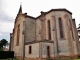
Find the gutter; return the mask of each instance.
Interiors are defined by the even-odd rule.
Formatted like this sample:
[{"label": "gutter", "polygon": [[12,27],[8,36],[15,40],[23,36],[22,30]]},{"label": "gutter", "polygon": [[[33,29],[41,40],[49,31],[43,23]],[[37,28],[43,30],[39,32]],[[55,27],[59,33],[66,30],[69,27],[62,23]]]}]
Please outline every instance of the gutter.
[{"label": "gutter", "polygon": [[36,40],[36,19],[35,21],[35,42]]},{"label": "gutter", "polygon": [[56,19],[55,10],[54,12],[54,18],[55,26],[56,38],[56,42],[57,52],[57,56],[58,60],[59,60],[60,56],[59,58],[59,47],[58,42],[58,38],[57,35],[58,37],[57,33],[58,35],[57,30],[57,26],[56,21],[57,23]]},{"label": "gutter", "polygon": [[25,39],[26,35],[25,37],[26,33],[25,34],[26,30],[26,27],[25,29],[26,25],[26,21],[23,21],[24,26],[23,24],[24,27],[23,30],[24,28],[23,33],[24,37],[23,48],[23,60],[25,60]]}]

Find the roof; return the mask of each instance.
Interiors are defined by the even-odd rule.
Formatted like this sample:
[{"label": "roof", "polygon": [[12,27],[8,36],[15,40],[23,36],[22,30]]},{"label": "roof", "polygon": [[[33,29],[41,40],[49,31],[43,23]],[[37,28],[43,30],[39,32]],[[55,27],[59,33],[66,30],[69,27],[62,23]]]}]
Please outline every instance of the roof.
[{"label": "roof", "polygon": [[[66,9],[52,9],[47,12],[44,13],[47,14],[53,11],[65,11],[71,14],[72,16],[72,12],[71,12]],[[40,17],[42,15],[38,15],[40,16],[36,17],[36,19]]]},{"label": "roof", "polygon": [[[43,13],[45,15],[53,11],[65,11],[71,14],[72,16],[72,13],[66,9],[52,9],[47,12],[40,12]],[[22,13],[22,15],[24,15],[26,17],[33,18],[31,19],[36,19],[40,17],[41,17],[42,14],[37,17],[36,18],[31,16],[27,15],[27,13]],[[16,19],[17,19],[19,15],[18,13]]]},{"label": "roof", "polygon": [[33,19],[35,19],[37,18],[27,15],[25,16],[31,18]]}]

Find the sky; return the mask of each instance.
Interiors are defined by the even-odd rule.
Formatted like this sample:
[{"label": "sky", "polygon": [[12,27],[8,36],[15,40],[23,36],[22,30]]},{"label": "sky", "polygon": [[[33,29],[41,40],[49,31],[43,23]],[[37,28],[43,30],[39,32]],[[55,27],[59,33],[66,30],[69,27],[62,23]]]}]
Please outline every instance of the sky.
[{"label": "sky", "polygon": [[20,4],[22,5],[22,12],[25,13],[25,12],[29,14],[28,15],[35,17],[39,16],[41,11],[45,11],[44,12],[48,11],[52,9],[61,8],[65,8],[71,12],[73,13],[72,16],[74,19],[75,17],[76,23],[77,28],[80,23],[80,19],[79,21],[80,17],[79,19],[80,15],[80,0],[0,0],[0,40],[3,39],[5,39],[10,42],[10,32],[11,34],[14,26],[14,22],[17,14],[19,10]]}]

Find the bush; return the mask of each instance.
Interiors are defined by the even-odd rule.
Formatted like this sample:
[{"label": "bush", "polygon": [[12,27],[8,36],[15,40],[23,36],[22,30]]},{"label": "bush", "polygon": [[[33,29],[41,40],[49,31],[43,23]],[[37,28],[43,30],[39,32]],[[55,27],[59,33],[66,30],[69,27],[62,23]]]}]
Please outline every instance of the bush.
[{"label": "bush", "polygon": [[14,52],[12,51],[0,51],[0,59],[5,59],[10,58],[14,58]]},{"label": "bush", "polygon": [[0,51],[3,51],[3,49],[4,48],[0,47]]}]

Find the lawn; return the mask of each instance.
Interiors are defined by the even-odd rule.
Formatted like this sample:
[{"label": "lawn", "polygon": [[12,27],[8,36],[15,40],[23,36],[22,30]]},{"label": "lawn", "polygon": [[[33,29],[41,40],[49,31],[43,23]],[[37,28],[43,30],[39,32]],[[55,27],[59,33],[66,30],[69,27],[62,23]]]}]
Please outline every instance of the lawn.
[{"label": "lawn", "polygon": [[59,60],[80,60],[80,58],[76,59],[71,59],[67,58],[69,59],[56,59]]},{"label": "lawn", "polygon": [[80,59],[74,59],[76,60],[80,60]]},{"label": "lawn", "polygon": [[[59,59],[62,60],[80,60],[80,59]],[[1,60],[9,60],[9,59],[0,59]],[[14,60],[19,60],[17,59],[13,59]],[[13,60],[11,59],[10,60]]]},{"label": "lawn", "polygon": [[80,59],[59,59],[62,60],[80,60]]},{"label": "lawn", "polygon": [[[1,60],[9,60],[9,59],[0,59]],[[12,59],[10,59],[10,60],[13,60]],[[14,60],[15,60],[17,59],[13,59]]]},{"label": "lawn", "polygon": [[[9,59],[0,59],[1,60],[9,60]],[[17,60],[18,59],[14,59],[12,60]],[[11,60],[13,59],[10,59]]]},{"label": "lawn", "polygon": [[[0,59],[1,60],[9,60],[9,59]],[[13,59],[14,60],[19,60],[17,59]],[[10,60],[13,60],[11,59]]]}]

